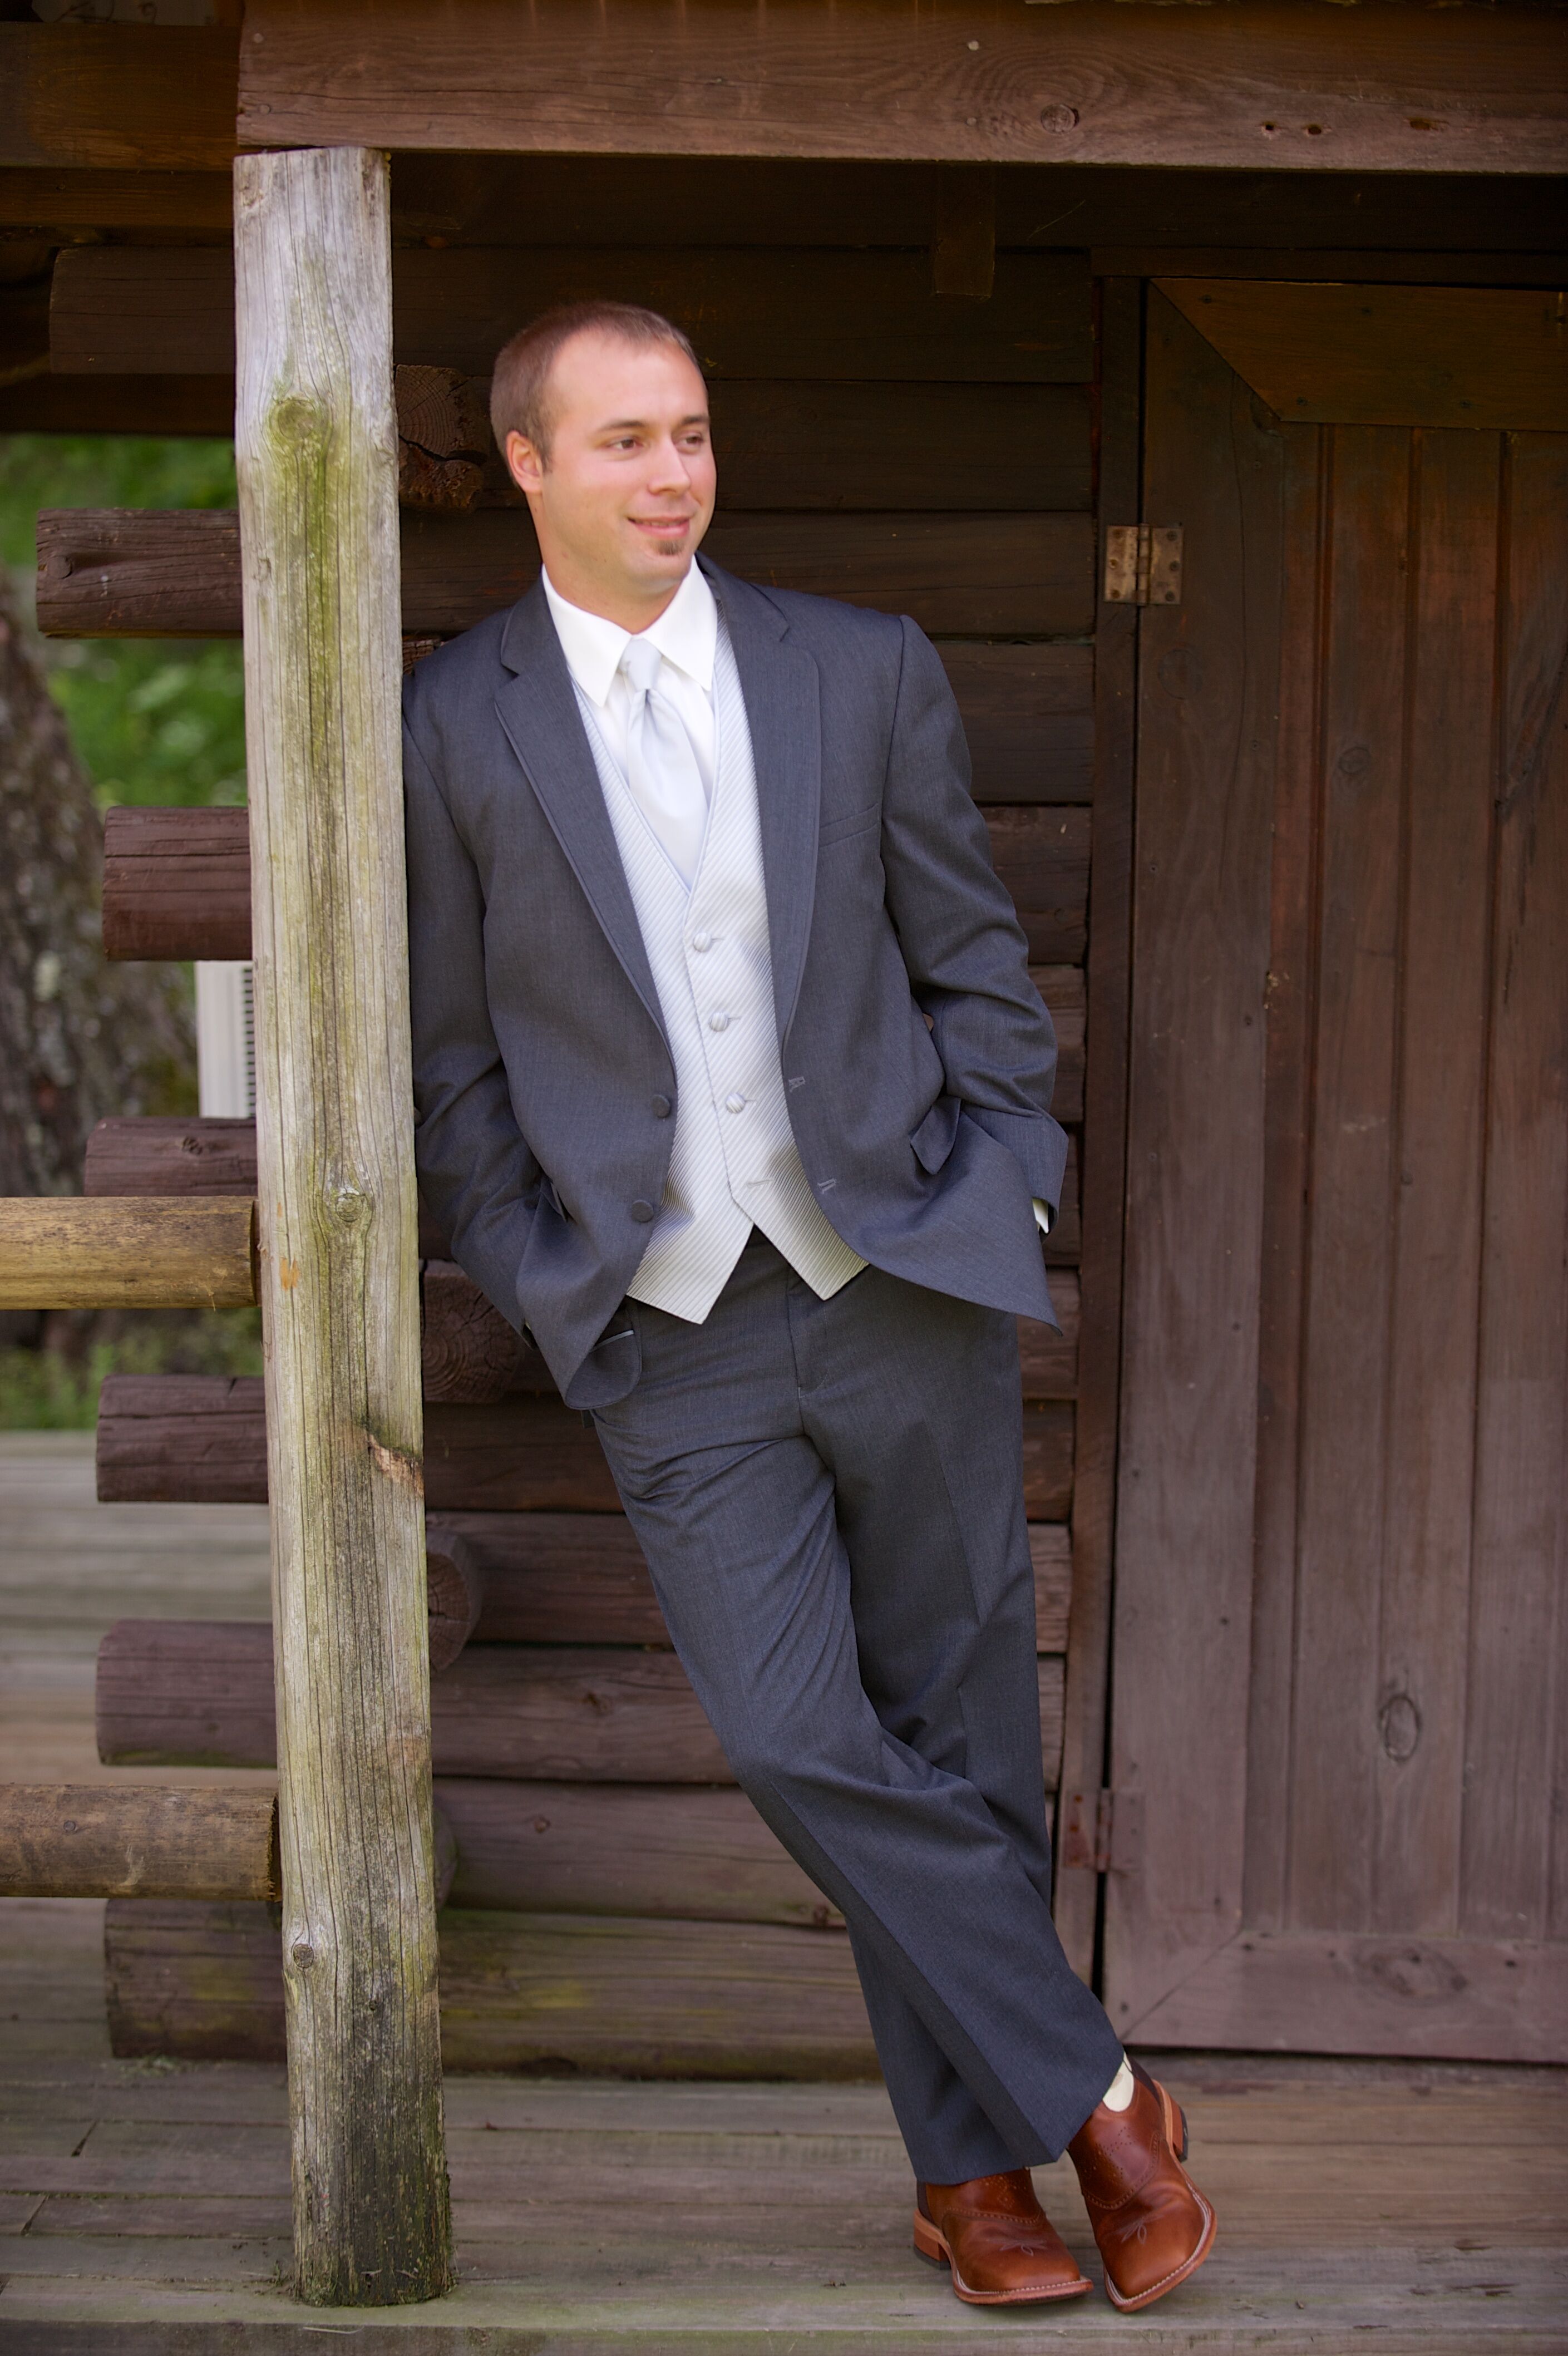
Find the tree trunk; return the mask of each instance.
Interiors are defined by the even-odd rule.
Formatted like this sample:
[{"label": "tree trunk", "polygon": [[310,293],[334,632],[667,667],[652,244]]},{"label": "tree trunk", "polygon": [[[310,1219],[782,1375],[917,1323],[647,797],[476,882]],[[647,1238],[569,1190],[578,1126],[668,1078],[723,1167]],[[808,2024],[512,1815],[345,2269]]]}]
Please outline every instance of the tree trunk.
[{"label": "tree trunk", "polygon": [[178,976],[165,968],[113,967],[104,961],[99,930],[102,833],[91,790],[5,577],[0,570],[0,1195],[59,1194],[80,1191],[85,1138],[96,1120],[110,1115],[174,1109],[194,1070],[193,1026]]}]

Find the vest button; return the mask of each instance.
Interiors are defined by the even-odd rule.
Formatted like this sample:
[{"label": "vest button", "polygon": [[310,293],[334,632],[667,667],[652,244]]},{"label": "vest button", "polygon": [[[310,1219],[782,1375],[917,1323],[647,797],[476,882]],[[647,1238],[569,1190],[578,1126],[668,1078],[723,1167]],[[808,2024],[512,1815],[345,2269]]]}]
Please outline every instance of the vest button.
[{"label": "vest button", "polygon": [[650,1223],[654,1216],[654,1206],[645,1200],[638,1199],[630,1205],[630,1215],[634,1221],[639,1224]]},{"label": "vest button", "polygon": [[662,1119],[669,1117],[672,1109],[671,1100],[666,1096],[660,1093],[654,1095],[651,1100],[652,1110],[656,1118]]},{"label": "vest button", "polygon": [[693,935],[691,945],[693,950],[704,953],[712,945],[712,934],[705,930],[701,930]]},{"label": "vest button", "polygon": [[733,1114],[737,1114],[745,1109],[746,1102],[745,1097],[738,1093],[731,1093],[725,1099],[726,1108]]},{"label": "vest button", "polygon": [[727,1012],[716,1012],[709,1015],[708,1026],[713,1032],[721,1033],[728,1027],[730,1018]]}]

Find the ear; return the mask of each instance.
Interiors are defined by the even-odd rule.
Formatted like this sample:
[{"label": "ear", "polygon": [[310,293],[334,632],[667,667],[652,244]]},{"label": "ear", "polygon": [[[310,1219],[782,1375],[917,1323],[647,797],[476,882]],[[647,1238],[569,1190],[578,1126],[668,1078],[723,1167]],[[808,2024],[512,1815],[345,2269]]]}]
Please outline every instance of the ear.
[{"label": "ear", "polygon": [[525,493],[538,493],[542,489],[543,466],[542,456],[532,443],[521,434],[514,430],[507,434],[504,446],[504,457],[512,477]]}]

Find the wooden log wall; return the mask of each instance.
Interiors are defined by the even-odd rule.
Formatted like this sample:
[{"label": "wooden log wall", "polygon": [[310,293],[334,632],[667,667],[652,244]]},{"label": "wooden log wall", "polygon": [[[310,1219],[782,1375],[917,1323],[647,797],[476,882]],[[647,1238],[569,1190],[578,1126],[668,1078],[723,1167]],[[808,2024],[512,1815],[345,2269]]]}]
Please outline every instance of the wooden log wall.
[{"label": "wooden log wall", "polygon": [[[655,304],[693,333],[712,380],[722,501],[707,546],[719,562],[757,579],[913,615],[936,639],[964,716],[981,803],[1061,1042],[1058,1113],[1074,1128],[1067,1194],[1047,1252],[1065,1334],[1023,1326],[1026,1493],[1036,1564],[1047,1783],[1058,1782],[1074,1475],[1080,1230],[1078,1176],[1088,1027],[1084,984],[1093,778],[1092,312],[1086,254],[1001,252],[989,298],[934,294],[929,250],[532,248],[499,242],[394,256],[406,660],[518,596],[538,569],[530,521],[500,477],[482,428],[489,359],[512,325],[550,300],[596,291]],[[452,1602],[432,1686],[435,1772],[457,1847],[457,1879],[441,1922],[444,2049],[448,2064],[860,2075],[874,2065],[843,1930],[736,1791],[675,1659],[592,1430],[563,1407],[543,1367],[455,1268],[429,1226],[422,1233],[427,1493],[433,1562],[443,1529],[463,1537],[482,1591],[469,1629]],[[115,2050],[254,2054],[279,2050],[275,1937],[243,1906],[114,1905],[107,1942]],[[212,635],[239,626],[239,538],[231,515],[50,514],[40,521],[40,621],[56,635]],[[194,1622],[116,1629],[100,1661],[100,1739],[106,1760],[263,1763],[271,1757],[270,1652],[264,1629]],[[178,369],[209,382],[231,366],[231,277],[226,251],[144,243],[69,251],[56,269],[54,366],[124,383]],[[242,812],[118,810],[106,827],[105,943],[112,956],[248,956],[251,880]],[[105,1385],[98,1435],[101,1496],[254,1502],[265,1496],[265,1419],[259,1383],[125,1376]],[[254,1133],[245,1122],[113,1120],[93,1135],[85,1179],[91,1194],[249,1194],[255,1186]],[[564,1981],[580,1997],[551,2010]]]}]

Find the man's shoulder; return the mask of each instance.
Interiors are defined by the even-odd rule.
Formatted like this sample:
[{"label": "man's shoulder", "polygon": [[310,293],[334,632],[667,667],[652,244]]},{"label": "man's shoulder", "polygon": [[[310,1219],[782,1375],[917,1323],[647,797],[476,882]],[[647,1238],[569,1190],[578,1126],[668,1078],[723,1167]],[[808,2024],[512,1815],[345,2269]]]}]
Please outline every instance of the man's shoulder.
[{"label": "man's shoulder", "polygon": [[833,651],[855,649],[897,657],[902,643],[903,626],[897,616],[823,595],[774,586],[731,575],[720,575],[721,581],[763,601],[780,616],[791,631],[814,646]]},{"label": "man's shoulder", "polygon": [[413,724],[434,720],[456,701],[467,704],[475,695],[491,696],[506,674],[501,649],[510,609],[495,614],[425,654],[414,665],[403,682],[403,716]]}]

